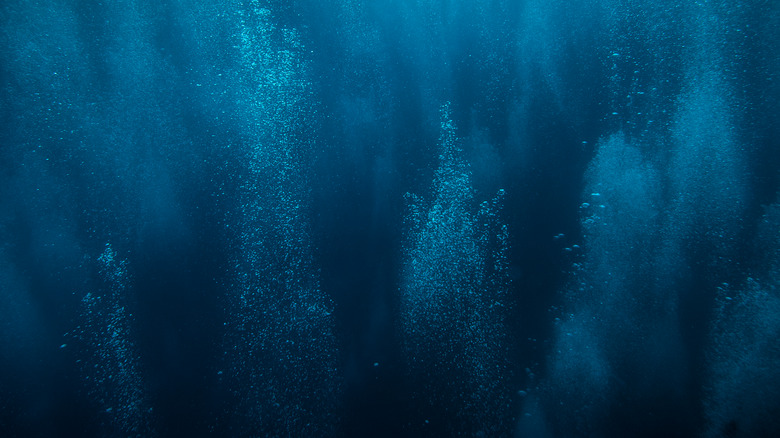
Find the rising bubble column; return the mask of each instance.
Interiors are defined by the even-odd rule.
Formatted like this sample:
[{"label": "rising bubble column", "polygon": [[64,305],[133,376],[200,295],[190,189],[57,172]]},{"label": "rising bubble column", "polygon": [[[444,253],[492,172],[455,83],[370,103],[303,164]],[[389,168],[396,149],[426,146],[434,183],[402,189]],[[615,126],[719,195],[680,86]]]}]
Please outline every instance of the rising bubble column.
[{"label": "rising bubble column", "polygon": [[439,164],[428,199],[408,193],[407,231],[403,251],[403,268],[400,289],[400,318],[408,366],[414,382],[419,383],[415,396],[425,412],[444,419],[445,425],[430,425],[455,434],[477,435],[481,433],[487,436],[502,432],[506,420],[507,400],[502,384],[507,368],[505,321],[508,286],[506,259],[508,232],[499,215],[502,205],[503,189],[493,199],[479,204],[475,201],[469,164],[464,161],[448,104],[441,108],[441,127]]}]

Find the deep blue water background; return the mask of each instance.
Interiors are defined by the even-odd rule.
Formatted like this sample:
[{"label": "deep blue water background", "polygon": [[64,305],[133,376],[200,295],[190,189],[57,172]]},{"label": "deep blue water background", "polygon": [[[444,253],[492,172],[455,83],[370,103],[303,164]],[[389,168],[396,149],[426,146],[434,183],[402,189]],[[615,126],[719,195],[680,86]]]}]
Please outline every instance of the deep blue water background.
[{"label": "deep blue water background", "polygon": [[779,436],[780,409],[780,150],[780,3],[773,1],[446,1],[148,1],[6,0],[0,11],[0,436]]}]

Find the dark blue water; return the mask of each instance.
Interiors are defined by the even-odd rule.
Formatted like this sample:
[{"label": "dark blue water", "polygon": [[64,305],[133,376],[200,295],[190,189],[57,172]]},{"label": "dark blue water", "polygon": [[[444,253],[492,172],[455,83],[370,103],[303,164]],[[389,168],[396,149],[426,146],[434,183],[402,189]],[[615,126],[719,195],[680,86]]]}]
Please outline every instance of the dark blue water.
[{"label": "dark blue water", "polygon": [[780,2],[446,0],[147,1],[7,0],[0,5],[0,437],[257,436],[780,437],[780,250]]}]

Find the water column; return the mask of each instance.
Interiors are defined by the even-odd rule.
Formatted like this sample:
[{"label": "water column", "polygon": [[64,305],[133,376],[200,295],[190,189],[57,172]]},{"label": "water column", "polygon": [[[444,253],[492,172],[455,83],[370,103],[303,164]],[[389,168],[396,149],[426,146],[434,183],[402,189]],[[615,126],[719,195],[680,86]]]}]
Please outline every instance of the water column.
[{"label": "water column", "polygon": [[120,257],[110,244],[106,244],[103,252],[97,258],[99,277],[103,286],[94,291],[86,293],[82,299],[80,322],[70,335],[80,352],[78,362],[87,392],[100,410],[98,416],[103,436],[154,436],[153,411],[145,382],[138,349],[134,341],[136,329],[131,307],[132,301],[129,295],[132,290],[127,260]]},{"label": "water column", "polygon": [[334,432],[339,386],[336,362],[337,353],[333,331],[332,303],[320,287],[319,271],[314,259],[307,201],[309,196],[305,158],[313,143],[306,130],[314,113],[306,74],[308,66],[303,57],[305,51],[295,30],[277,27],[270,11],[254,1],[239,10],[237,34],[241,69],[238,78],[241,95],[238,107],[242,119],[240,144],[231,144],[236,203],[225,219],[225,234],[234,249],[225,283],[227,316],[224,339],[224,369],[218,372],[233,395],[230,424],[231,434],[266,436],[321,436]]},{"label": "water column", "polygon": [[[500,220],[503,190],[492,200],[477,204],[471,182],[471,170],[462,153],[448,104],[441,108],[441,127],[439,163],[428,199],[412,194],[407,195],[409,210],[406,220],[408,229],[403,250],[403,264],[400,291],[400,318],[409,369],[413,380],[420,383],[414,395],[425,413],[433,417],[423,419],[433,428],[459,434],[472,435],[479,433],[490,435],[505,430],[507,398],[501,383],[507,372],[507,362],[505,320],[508,285],[506,253],[508,234],[507,227]],[[457,421],[444,424],[430,424],[438,414]],[[443,405],[455,409],[446,414],[439,411]]]},{"label": "water column", "polygon": [[[632,6],[620,12],[618,35],[627,35],[611,49],[610,104],[607,126],[584,178],[585,185],[580,206],[582,214],[582,253],[574,258],[572,282],[564,291],[564,309],[559,316],[543,385],[546,422],[559,435],[666,434],[671,427],[684,436],[696,433],[699,391],[708,383],[700,376],[710,314],[718,283],[733,277],[738,271],[739,237],[744,228],[747,181],[744,145],[739,133],[744,121],[737,105],[739,84],[734,74],[735,53],[729,53],[726,35],[734,25],[735,10],[705,2],[682,6],[660,4],[658,9],[638,11]],[[687,27],[677,29],[671,17],[688,16]]]}]

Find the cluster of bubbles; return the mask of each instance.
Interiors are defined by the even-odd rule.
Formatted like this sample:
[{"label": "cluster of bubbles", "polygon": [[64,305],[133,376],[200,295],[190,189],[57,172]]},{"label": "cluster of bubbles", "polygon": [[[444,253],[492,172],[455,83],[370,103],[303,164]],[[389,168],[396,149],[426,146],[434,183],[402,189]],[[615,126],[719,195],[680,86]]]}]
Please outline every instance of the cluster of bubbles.
[{"label": "cluster of bubbles", "polygon": [[503,189],[491,200],[476,204],[471,183],[470,168],[464,160],[449,112],[449,105],[442,107],[440,164],[436,171],[430,200],[411,194],[407,195],[409,212],[406,218],[408,229],[403,251],[403,267],[400,291],[400,317],[404,344],[411,376],[422,385],[415,393],[428,408],[443,405],[454,411],[449,413],[460,422],[449,422],[450,433],[469,435],[480,433],[490,434],[502,429],[501,422],[506,421],[507,399],[502,382],[507,373],[506,332],[507,296],[509,284],[506,259],[508,232],[500,217]]},{"label": "cluster of bubbles", "polygon": [[152,409],[149,402],[145,385],[138,351],[134,341],[134,317],[128,308],[129,302],[127,295],[130,279],[126,260],[120,258],[110,244],[106,244],[104,251],[97,259],[102,288],[95,292],[89,292],[81,300],[82,306],[80,324],[69,334],[84,354],[78,361],[82,376],[91,398],[100,409],[100,423],[106,436],[149,436],[154,434]]},{"label": "cluster of bubbles", "polygon": [[[653,50],[618,41],[609,56],[615,75],[610,103],[616,122],[614,134],[602,137],[587,171],[581,206],[583,240],[571,280],[564,293],[564,311],[556,321],[545,381],[540,385],[542,409],[527,414],[541,415],[556,435],[627,434],[641,425],[651,435],[658,424],[672,424],[693,403],[701,403],[712,436],[767,436],[767,427],[776,433],[778,424],[768,420],[776,411],[777,374],[767,365],[778,359],[777,350],[769,345],[778,333],[776,283],[753,276],[736,288],[716,285],[737,273],[739,237],[745,228],[748,179],[739,129],[740,124],[735,84],[729,74],[727,46],[712,45],[729,31],[734,14],[704,7],[696,12],[710,18],[699,20],[703,36],[679,37],[680,53],[660,47]],[[661,69],[647,62],[654,57],[667,64],[665,85],[642,69]],[[710,304],[716,312],[709,333],[697,334],[693,327],[706,326]],[[707,368],[711,371],[703,379],[692,378],[690,369]],[[765,218],[766,226],[777,236],[778,222]],[[703,361],[693,353],[712,343]],[[748,398],[770,400],[766,409]],[[620,26],[635,26],[637,32],[649,23],[625,24]],[[615,421],[631,412],[631,421]],[[678,61],[677,57],[690,51],[690,58]],[[625,28],[619,27],[616,34],[626,35]],[[648,11],[648,17],[664,12]],[[703,389],[704,401],[696,394]]]},{"label": "cluster of bubbles", "polygon": [[226,283],[227,319],[224,325],[224,369],[219,372],[235,397],[235,406],[229,408],[233,417],[230,427],[234,433],[273,436],[319,436],[333,432],[339,385],[331,301],[320,288],[319,272],[314,261],[310,228],[306,215],[307,184],[300,160],[312,142],[301,133],[311,112],[305,63],[302,59],[302,48],[293,30],[275,27],[269,11],[255,1],[239,12],[242,64],[243,109],[246,113],[242,144],[236,146],[237,196],[239,203],[226,221],[226,232],[234,247]]},{"label": "cluster of bubbles", "polygon": [[763,261],[755,276],[749,276],[739,285],[722,284],[718,289],[715,314],[710,330],[710,345],[707,352],[707,382],[705,404],[706,436],[774,436],[780,431],[779,409],[780,403],[780,373],[776,365],[780,359],[780,350],[776,342],[780,333],[780,254],[778,250],[780,242],[780,203],[768,206],[760,224],[758,247]]},{"label": "cluster of bubbles", "polygon": [[[644,158],[640,148],[631,142],[624,133],[618,133],[602,140],[585,176],[586,184],[581,205],[584,253],[578,254],[572,281],[565,292],[566,310],[555,322],[552,352],[548,363],[546,388],[550,403],[548,417],[558,430],[587,434],[596,433],[609,423],[610,404],[619,399],[626,399],[628,393],[644,394],[659,390],[672,392],[681,377],[668,369],[683,369],[674,353],[681,350],[676,318],[677,297],[668,277],[675,256],[669,254],[663,231],[661,210],[661,178],[655,165]],[[645,380],[655,382],[653,391],[625,376],[629,369],[647,369]]]}]

